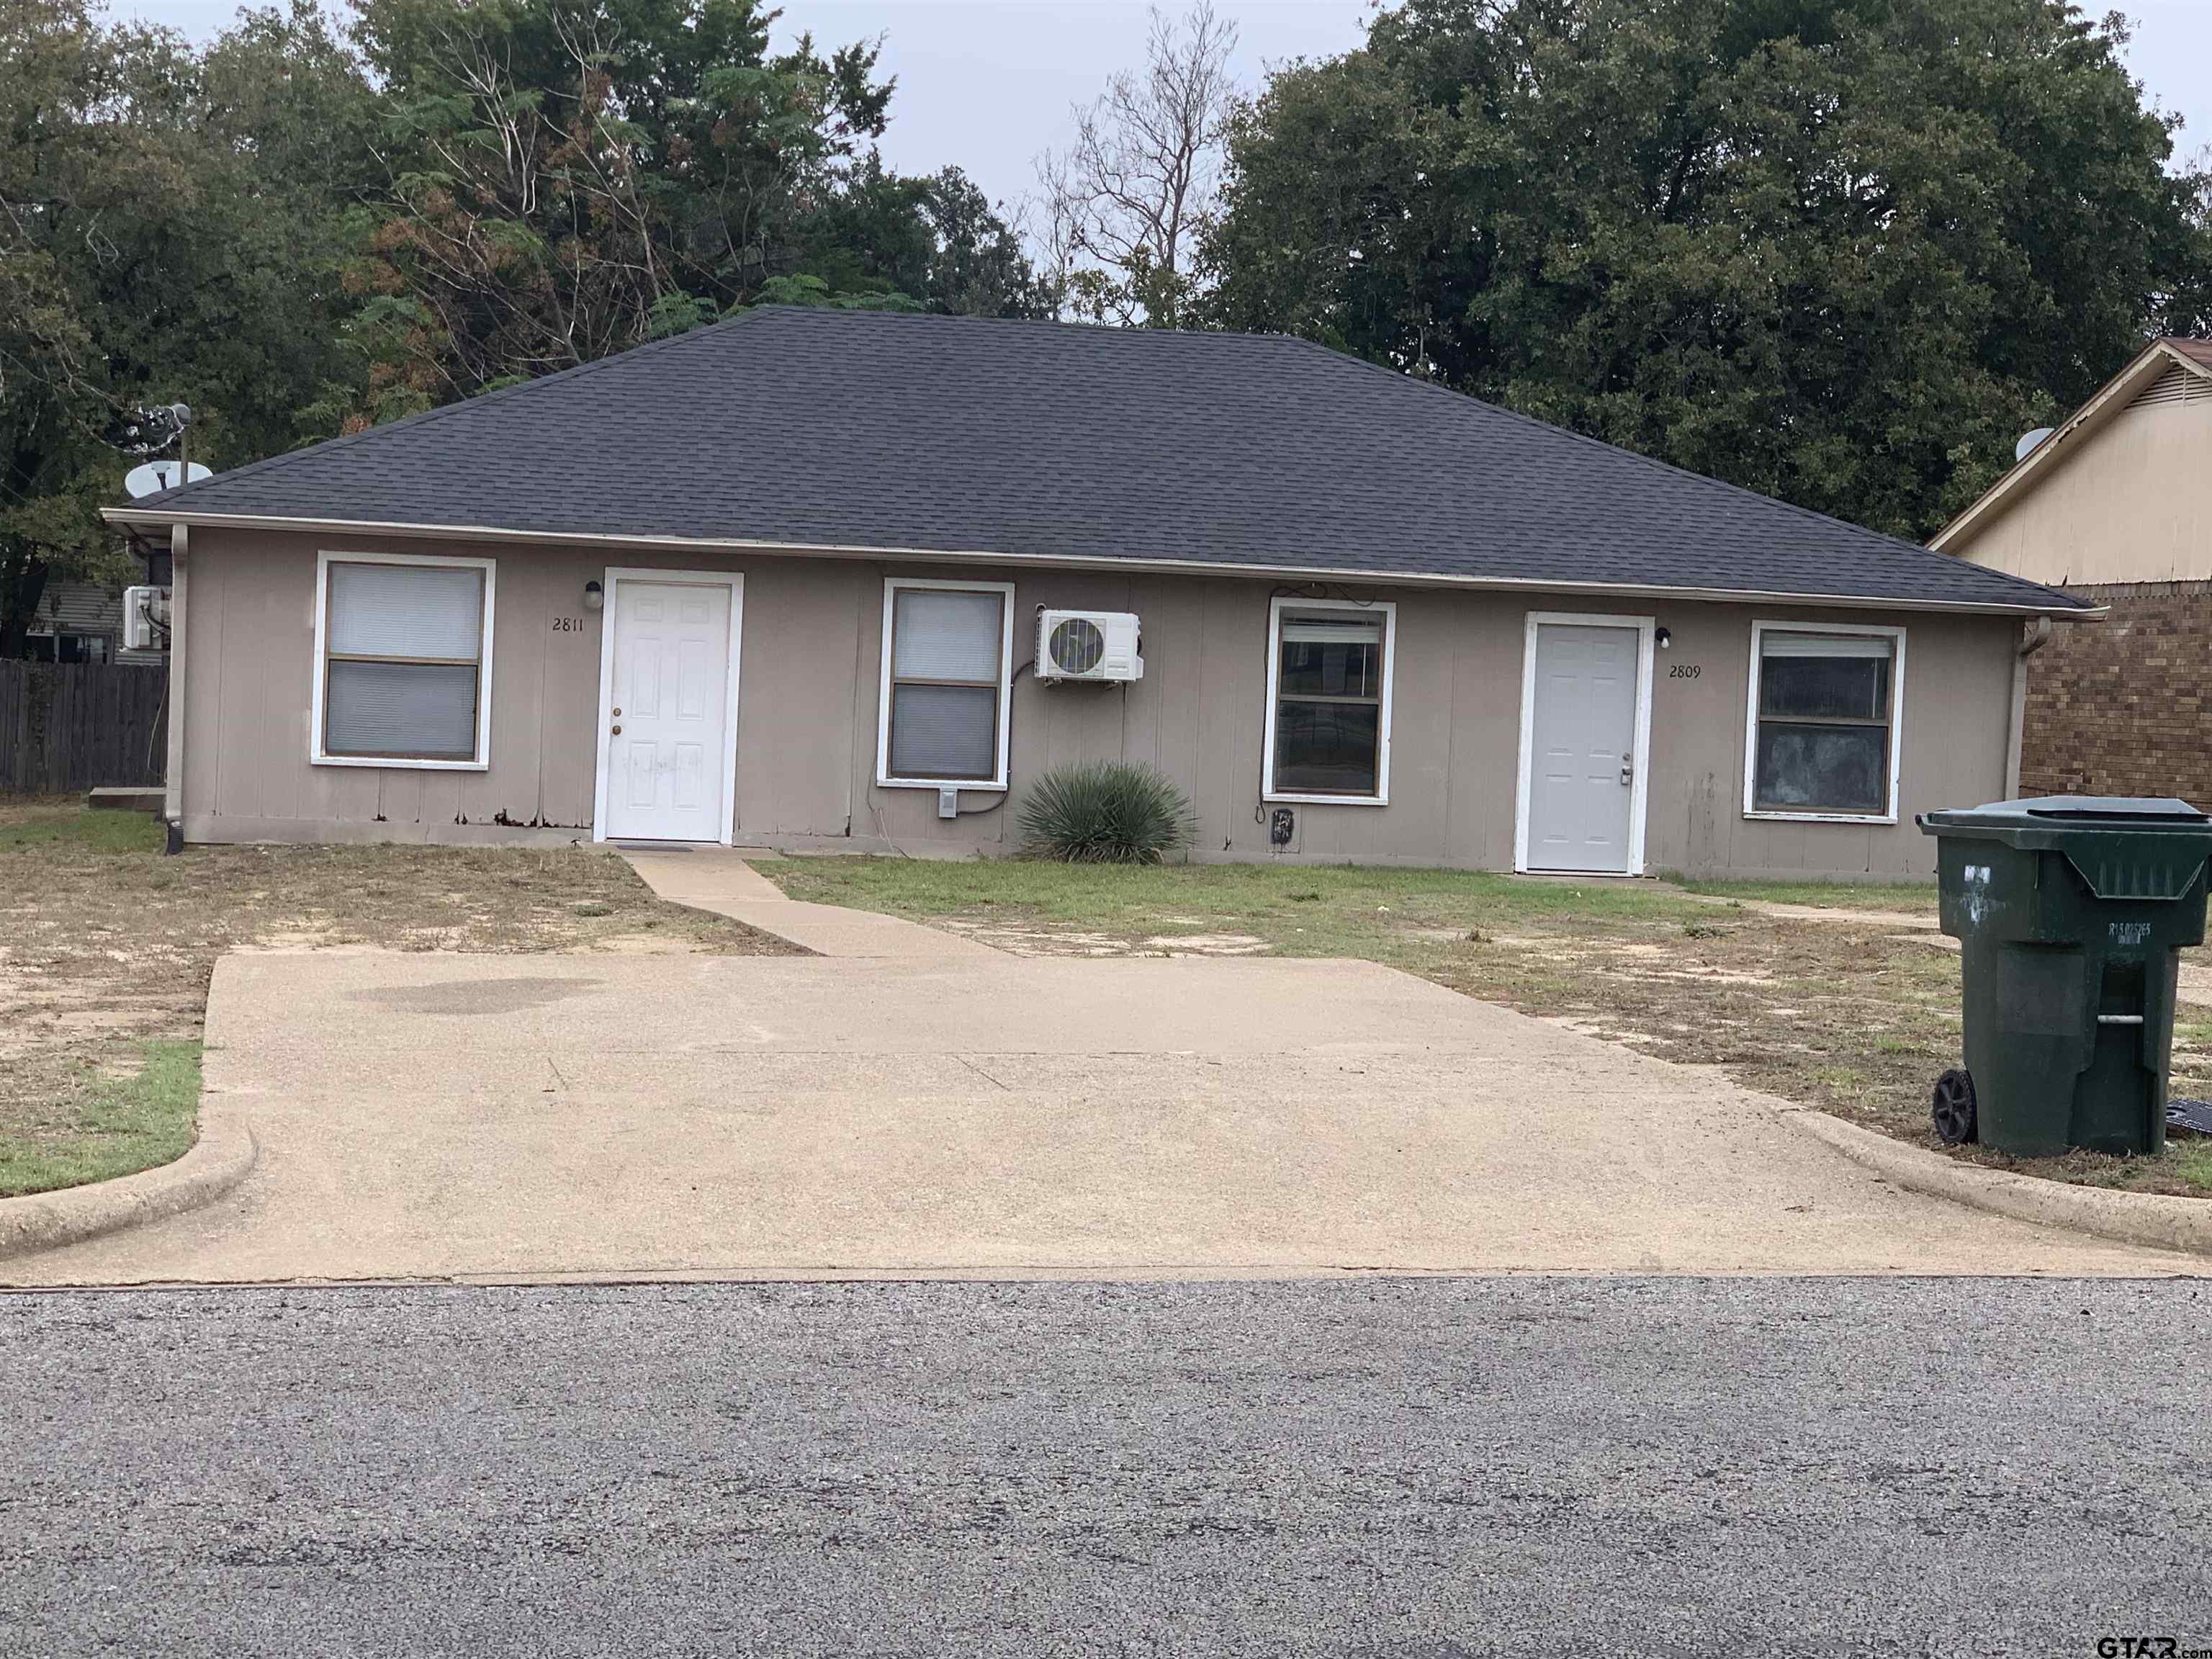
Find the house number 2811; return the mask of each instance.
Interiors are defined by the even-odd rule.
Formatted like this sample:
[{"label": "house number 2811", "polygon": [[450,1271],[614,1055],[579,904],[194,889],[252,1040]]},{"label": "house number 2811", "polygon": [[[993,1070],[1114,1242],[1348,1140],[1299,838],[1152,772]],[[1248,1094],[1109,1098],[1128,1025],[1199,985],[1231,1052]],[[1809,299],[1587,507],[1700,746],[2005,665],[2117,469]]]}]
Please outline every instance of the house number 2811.
[{"label": "house number 2811", "polygon": [[551,630],[556,632],[578,632],[583,629],[583,619],[578,617],[557,616],[552,618]]},{"label": "house number 2811", "polygon": [[1676,663],[1669,665],[1668,678],[1674,679],[1694,679],[1700,675],[1700,665]]}]

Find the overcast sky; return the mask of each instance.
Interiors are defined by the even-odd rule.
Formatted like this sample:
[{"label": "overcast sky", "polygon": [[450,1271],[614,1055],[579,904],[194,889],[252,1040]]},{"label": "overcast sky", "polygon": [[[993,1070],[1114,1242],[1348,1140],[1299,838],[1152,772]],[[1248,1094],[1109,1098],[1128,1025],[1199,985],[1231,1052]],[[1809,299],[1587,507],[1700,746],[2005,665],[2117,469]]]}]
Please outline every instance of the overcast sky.
[{"label": "overcast sky", "polygon": [[[1067,138],[1070,103],[1095,96],[1108,72],[1141,61],[1146,25],[1144,0],[787,0],[778,31],[780,44],[808,29],[825,46],[879,34],[884,38],[883,67],[899,82],[883,150],[897,170],[918,173],[959,164],[995,199],[1011,204],[1032,188],[1031,158]],[[2212,0],[2091,0],[2093,14],[2118,8],[2137,21],[2129,61],[2154,100],[2187,119],[2179,148],[2185,156],[2212,142]],[[1255,84],[1271,63],[1336,53],[1360,43],[1372,0],[1217,0],[1218,9],[1241,26],[1237,70],[1247,85]],[[218,31],[238,9],[234,0],[117,0],[115,8],[204,37]]]}]

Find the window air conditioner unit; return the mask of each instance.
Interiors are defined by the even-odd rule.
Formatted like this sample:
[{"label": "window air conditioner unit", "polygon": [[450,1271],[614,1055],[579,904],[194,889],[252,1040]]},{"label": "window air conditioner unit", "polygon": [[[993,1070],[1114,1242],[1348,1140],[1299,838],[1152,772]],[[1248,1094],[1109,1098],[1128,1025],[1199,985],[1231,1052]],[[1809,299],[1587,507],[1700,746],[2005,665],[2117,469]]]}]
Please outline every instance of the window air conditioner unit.
[{"label": "window air conditioner unit", "polygon": [[1141,678],[1144,665],[1139,649],[1140,641],[1139,617],[1133,613],[1046,610],[1040,611],[1035,671],[1040,679],[1047,681],[1128,682]]},{"label": "window air conditioner unit", "polygon": [[162,650],[167,648],[170,588],[153,586],[132,586],[125,589],[123,605],[123,647],[130,651]]}]

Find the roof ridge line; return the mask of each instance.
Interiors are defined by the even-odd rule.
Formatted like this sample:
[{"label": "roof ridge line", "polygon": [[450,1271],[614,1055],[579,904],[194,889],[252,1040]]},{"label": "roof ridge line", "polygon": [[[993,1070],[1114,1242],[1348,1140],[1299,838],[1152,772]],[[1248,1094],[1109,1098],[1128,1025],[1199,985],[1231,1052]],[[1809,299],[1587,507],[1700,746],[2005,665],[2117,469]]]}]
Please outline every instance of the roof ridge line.
[{"label": "roof ridge line", "polygon": [[973,314],[844,309],[780,301],[746,306],[702,326],[609,353],[591,361],[490,391],[484,391],[352,433],[309,441],[146,499],[163,506],[218,477],[228,480],[276,471],[291,460],[347,447],[379,434],[425,425],[455,411],[483,406],[538,386],[570,380],[611,363],[696,339],[755,317],[775,313],[812,319],[866,317],[875,319],[1010,325],[1038,329],[1076,329],[1103,336],[1174,335],[1308,344],[1291,334],[1228,330],[1164,329],[1075,319],[992,317]]},{"label": "roof ridge line", "polygon": [[805,310],[807,307],[748,307],[709,324],[605,355],[568,368],[469,396],[355,432],[305,443],[236,468],[215,473],[149,498],[141,505],[166,507],[191,492],[216,483],[276,471],[289,462],[351,447],[378,434],[422,427],[459,411],[483,407],[538,387],[572,380],[608,365],[697,339],[733,325],[764,310]]},{"label": "roof ridge line", "polygon": [[1120,324],[1090,319],[1012,317],[969,313],[945,313],[809,306],[784,301],[763,304],[750,308],[753,312],[777,311],[808,317],[881,320],[905,324],[965,324],[1038,331],[1066,331],[1135,341],[1142,339],[1204,339],[1244,340],[1264,343],[1309,345],[1313,343],[1285,331],[1184,327],[1163,327],[1145,324]]}]

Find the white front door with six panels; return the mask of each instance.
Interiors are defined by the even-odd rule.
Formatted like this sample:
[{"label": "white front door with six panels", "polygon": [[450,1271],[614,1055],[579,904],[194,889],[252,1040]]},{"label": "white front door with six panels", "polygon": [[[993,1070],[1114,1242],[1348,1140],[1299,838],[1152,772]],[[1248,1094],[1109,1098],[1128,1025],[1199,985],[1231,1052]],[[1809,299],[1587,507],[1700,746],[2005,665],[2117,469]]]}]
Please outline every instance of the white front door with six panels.
[{"label": "white front door with six panels", "polygon": [[608,730],[605,835],[611,839],[720,841],[726,773],[732,763],[727,679],[732,594],[729,587],[623,580],[617,584]]}]

